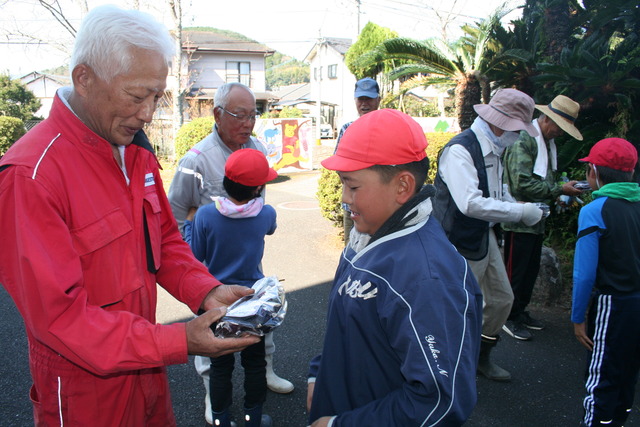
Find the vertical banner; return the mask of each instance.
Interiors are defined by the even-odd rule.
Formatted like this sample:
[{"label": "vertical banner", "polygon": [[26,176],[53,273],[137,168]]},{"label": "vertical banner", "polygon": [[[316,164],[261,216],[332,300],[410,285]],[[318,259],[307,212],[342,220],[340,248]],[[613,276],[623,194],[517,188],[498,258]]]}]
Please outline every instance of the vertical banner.
[{"label": "vertical banner", "polygon": [[294,118],[292,119],[259,119],[254,128],[254,133],[257,138],[267,149],[267,156],[270,166],[282,173],[312,170],[312,144],[313,140],[311,119],[305,118]]}]

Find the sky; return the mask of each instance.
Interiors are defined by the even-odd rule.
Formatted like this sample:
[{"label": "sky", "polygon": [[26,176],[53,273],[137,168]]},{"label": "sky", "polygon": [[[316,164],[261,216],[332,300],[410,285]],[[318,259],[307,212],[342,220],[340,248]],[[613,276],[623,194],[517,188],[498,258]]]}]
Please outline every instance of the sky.
[{"label": "sky", "polygon": [[[327,0],[322,1],[298,0],[182,0],[183,16],[183,27],[196,26],[206,26],[238,32],[276,50],[302,60],[309,53],[318,37],[334,37],[349,38],[356,42],[358,31],[369,21],[395,31],[401,36],[422,39],[443,35],[443,26],[448,37],[454,37],[461,24],[474,22],[489,15],[506,0]],[[14,78],[32,72],[67,64],[74,38],[35,0],[0,0],[0,73],[8,73]],[[161,0],[139,0],[140,9],[148,12],[164,22],[168,27],[172,25],[166,2]],[[77,0],[57,0],[68,19],[69,24],[77,29],[81,19]],[[132,7],[134,2],[123,0],[100,1],[87,0],[90,9],[100,4],[111,3],[126,7]],[[35,35],[43,41],[39,44],[26,44],[27,36]],[[507,0],[511,4],[518,4],[511,0]]]}]

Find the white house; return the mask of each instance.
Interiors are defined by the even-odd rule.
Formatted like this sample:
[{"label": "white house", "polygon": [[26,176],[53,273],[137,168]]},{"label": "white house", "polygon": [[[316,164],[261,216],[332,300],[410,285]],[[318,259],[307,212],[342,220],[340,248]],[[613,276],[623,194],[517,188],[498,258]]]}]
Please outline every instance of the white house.
[{"label": "white house", "polygon": [[70,78],[66,76],[53,75],[36,72],[35,71],[23,76],[19,79],[41,102],[41,108],[33,115],[40,117],[47,118],[52,105],[55,94],[58,88],[70,85]]},{"label": "white house", "polygon": [[[186,99],[192,103],[207,105],[212,111],[212,100],[216,90],[225,83],[232,82],[240,82],[250,87],[256,96],[257,106],[259,112],[267,111],[269,102],[274,97],[266,91],[265,74],[265,57],[274,54],[273,50],[261,44],[234,36],[222,31],[207,31],[185,30],[183,34],[183,71],[187,73],[189,92]],[[187,63],[188,70],[184,70]]]},{"label": "white house", "polygon": [[321,114],[336,130],[344,123],[358,118],[354,100],[355,76],[349,71],[345,64],[345,55],[352,43],[350,39],[325,37],[327,38],[320,38],[305,58],[304,61],[310,64],[310,101],[317,104],[319,100],[321,104]]}]

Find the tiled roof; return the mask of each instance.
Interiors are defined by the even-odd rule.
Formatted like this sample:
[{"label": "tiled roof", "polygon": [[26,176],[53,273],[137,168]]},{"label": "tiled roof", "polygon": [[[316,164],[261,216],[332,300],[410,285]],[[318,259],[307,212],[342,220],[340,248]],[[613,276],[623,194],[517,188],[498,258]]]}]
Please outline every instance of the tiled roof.
[{"label": "tiled roof", "polygon": [[267,54],[275,51],[266,46],[255,41],[234,37],[231,35],[220,32],[193,30],[185,30],[183,33],[183,49],[191,50],[208,51],[246,52],[261,53]]}]

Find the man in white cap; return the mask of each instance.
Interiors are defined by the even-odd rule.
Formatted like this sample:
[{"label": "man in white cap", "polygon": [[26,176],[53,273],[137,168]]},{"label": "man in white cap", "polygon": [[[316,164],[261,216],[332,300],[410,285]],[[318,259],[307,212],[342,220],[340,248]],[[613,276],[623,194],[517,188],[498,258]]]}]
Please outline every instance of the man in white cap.
[{"label": "man in white cap", "polygon": [[[379,90],[379,86],[376,80],[367,77],[357,81],[355,86],[354,97],[357,111],[360,117],[372,111],[378,110],[380,102]],[[350,232],[353,227],[353,220],[351,219],[350,212],[345,208],[343,211],[343,220],[344,236],[345,246],[349,241],[349,236]],[[340,130],[336,143],[334,154],[337,150],[338,146],[343,135],[346,130],[353,122],[353,121],[344,124]]]},{"label": "man in white cap", "polygon": [[[504,169],[504,183],[508,185],[510,194],[518,201],[527,202],[537,202],[549,204],[560,195],[577,196],[583,192],[574,187],[577,181],[559,183],[555,176],[557,169],[557,153],[554,138],[566,133],[578,140],[584,139],[574,124],[578,116],[580,108],[579,104],[566,96],[558,95],[547,105],[536,105],[536,109],[542,113],[533,123],[540,134],[535,138],[522,131],[520,137],[514,145],[506,149],[503,157]],[[508,320],[502,329],[511,336],[520,340],[528,340],[532,338],[530,330],[541,330],[544,326],[539,320],[532,317],[526,309],[530,301],[537,276],[539,271],[544,234],[544,219],[533,226],[513,222],[503,223],[502,227],[505,232],[504,258],[514,297],[514,301]]]},{"label": "man in white cap", "polygon": [[512,374],[490,361],[490,353],[499,340],[499,334],[509,314],[513,299],[513,295],[499,248],[494,226],[502,222],[523,222],[531,226],[541,220],[543,212],[533,203],[516,203],[504,199],[502,180],[502,166],[500,158],[505,148],[515,143],[523,129],[535,137],[539,132],[531,123],[535,104],[532,98],[520,91],[513,89],[502,89],[495,94],[489,104],[474,105],[474,109],[479,115],[470,128],[454,137],[443,149],[438,159],[438,171],[435,181],[437,192],[434,208],[434,215],[441,223],[450,241],[466,259],[481,288],[483,295],[483,321],[478,372],[492,380],[509,381]]}]

